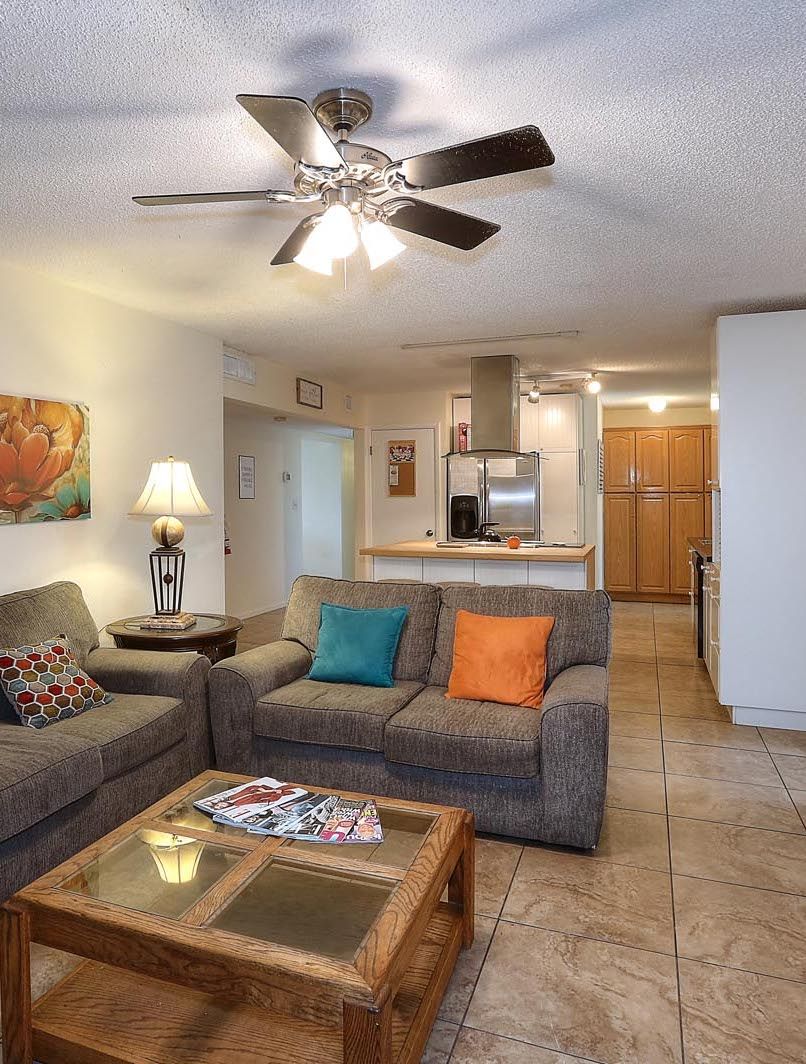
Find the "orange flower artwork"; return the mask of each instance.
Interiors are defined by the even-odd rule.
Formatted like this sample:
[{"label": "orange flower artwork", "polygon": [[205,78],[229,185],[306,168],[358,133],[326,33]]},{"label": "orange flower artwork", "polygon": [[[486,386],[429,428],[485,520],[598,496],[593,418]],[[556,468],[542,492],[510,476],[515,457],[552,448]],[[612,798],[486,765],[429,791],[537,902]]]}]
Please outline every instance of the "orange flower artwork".
[{"label": "orange flower artwork", "polygon": [[90,514],[89,415],[83,404],[5,395],[0,395],[0,525],[89,518]]}]

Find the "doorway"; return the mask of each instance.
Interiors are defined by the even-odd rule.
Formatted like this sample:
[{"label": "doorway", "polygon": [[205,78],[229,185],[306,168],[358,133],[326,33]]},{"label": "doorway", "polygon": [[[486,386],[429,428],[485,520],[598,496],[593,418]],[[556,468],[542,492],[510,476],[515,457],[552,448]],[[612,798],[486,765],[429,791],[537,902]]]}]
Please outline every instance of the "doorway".
[{"label": "doorway", "polygon": [[[422,428],[372,429],[370,436],[370,460],[371,466],[370,515],[371,545],[378,546],[403,541],[436,538],[439,525],[437,488],[438,482],[436,462],[436,429]],[[409,476],[411,481],[400,490],[400,471],[395,472],[394,462],[390,462],[390,446],[413,443],[414,471]]]}]

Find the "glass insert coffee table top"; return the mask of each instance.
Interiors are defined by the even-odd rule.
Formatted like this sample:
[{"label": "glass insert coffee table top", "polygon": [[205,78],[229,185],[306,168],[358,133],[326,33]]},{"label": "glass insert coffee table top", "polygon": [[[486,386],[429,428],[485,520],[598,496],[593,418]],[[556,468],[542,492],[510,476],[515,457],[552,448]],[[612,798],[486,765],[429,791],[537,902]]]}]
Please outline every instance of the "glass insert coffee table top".
[{"label": "glass insert coffee table top", "polygon": [[408,869],[419,851],[428,832],[436,819],[434,815],[385,805],[379,802],[378,810],[384,835],[383,843],[373,845],[364,843],[333,845],[295,841],[288,844],[288,851],[301,859],[308,852],[320,855],[326,850],[326,855],[398,869]]},{"label": "glass insert coffee table top", "polygon": [[201,829],[225,836],[245,838],[246,833],[244,829],[216,823],[211,816],[196,809],[193,803],[228,789],[234,785],[231,780],[221,779],[212,779],[161,814],[157,818],[179,828]]},{"label": "glass insert coffee table top", "polygon": [[279,859],[273,859],[250,880],[209,922],[210,927],[348,962],[352,961],[362,941],[396,888],[396,883],[357,872],[331,871]]},{"label": "glass insert coffee table top", "polygon": [[60,889],[149,914],[178,919],[243,858],[244,852],[173,833],[142,828],[95,859],[60,884]]}]

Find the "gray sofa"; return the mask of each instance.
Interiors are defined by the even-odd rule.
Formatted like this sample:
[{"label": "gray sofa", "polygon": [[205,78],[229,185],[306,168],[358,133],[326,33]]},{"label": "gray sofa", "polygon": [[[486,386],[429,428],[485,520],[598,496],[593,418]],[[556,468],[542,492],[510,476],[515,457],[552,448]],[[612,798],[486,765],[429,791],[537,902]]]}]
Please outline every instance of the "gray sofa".
[{"label": "gray sofa", "polygon": [[[223,770],[273,776],[317,785],[466,807],[475,813],[477,830],[583,848],[595,847],[600,833],[605,797],[608,739],[607,668],[610,651],[610,598],[603,592],[576,592],[527,587],[492,587],[352,582],[303,575],[293,585],[281,640],[215,664],[210,673],[210,707],[217,766]],[[455,615],[459,608],[490,615],[551,615],[557,619],[548,645],[546,694],[542,710],[444,698],[451,669]],[[316,648],[321,602],[372,608],[403,604],[410,607],[394,664],[394,688],[320,683],[306,678]]]},{"label": "gray sofa", "polygon": [[202,656],[99,648],[99,633],[77,585],[61,582],[0,597],[0,647],[16,647],[65,634],[85,671],[115,697],[109,704],[92,708],[80,716],[38,729],[23,726],[0,691],[0,901],[211,764],[212,755],[207,700],[208,660]]}]

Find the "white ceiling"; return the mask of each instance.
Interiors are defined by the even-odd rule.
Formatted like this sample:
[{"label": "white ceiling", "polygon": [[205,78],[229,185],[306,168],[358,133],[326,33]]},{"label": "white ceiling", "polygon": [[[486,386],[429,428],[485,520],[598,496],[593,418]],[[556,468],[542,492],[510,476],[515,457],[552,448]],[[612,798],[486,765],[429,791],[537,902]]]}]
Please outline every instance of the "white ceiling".
[{"label": "white ceiling", "polygon": [[[708,392],[708,325],[716,313],[806,305],[806,137],[806,20],[796,0],[545,0],[454,0],[440,4],[229,0],[5,0],[0,7],[0,255],[123,302],[201,328],[237,347],[369,390],[466,385],[468,355],[515,349],[525,369],[597,368],[607,372],[605,398],[622,403],[664,393],[680,405],[702,400]],[[433,191],[424,198],[502,223],[501,233],[469,255],[405,234],[410,251],[372,276],[357,255],[349,261],[348,288],[295,266],[269,267],[269,259],[307,208],[231,204],[147,211],[130,203],[130,195],[290,186],[289,160],[235,102],[236,92],[312,96],[339,83],[363,88],[375,98],[376,114],[357,138],[398,157],[535,121],[558,156],[551,170]],[[578,328],[578,339],[406,352],[400,343]]]}]

